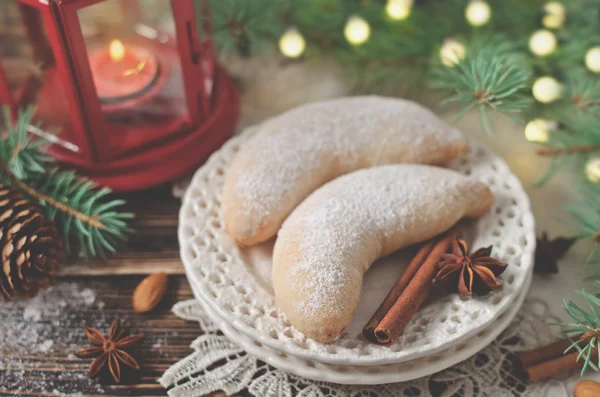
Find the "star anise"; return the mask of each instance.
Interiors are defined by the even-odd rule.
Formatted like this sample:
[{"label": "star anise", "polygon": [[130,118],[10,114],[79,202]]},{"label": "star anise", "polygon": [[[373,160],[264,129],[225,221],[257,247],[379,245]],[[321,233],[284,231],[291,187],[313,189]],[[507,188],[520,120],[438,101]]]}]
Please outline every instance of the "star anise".
[{"label": "star anise", "polygon": [[86,349],[80,350],[74,353],[78,358],[95,358],[90,367],[88,376],[92,378],[100,374],[101,370],[108,367],[109,371],[116,383],[119,383],[121,378],[121,363],[139,371],[140,367],[136,361],[126,350],[136,347],[144,337],[144,334],[139,334],[124,336],[124,332],[121,328],[118,316],[110,326],[108,338],[105,338],[98,329],[88,327],[84,327],[84,332],[92,346]]},{"label": "star anise", "polygon": [[573,244],[576,242],[576,238],[570,237],[564,237],[560,236],[549,240],[548,233],[544,232],[537,239],[535,254],[534,268],[534,272],[540,274],[553,274],[558,273],[558,269],[557,260],[562,258]]},{"label": "star anise", "polygon": [[438,265],[439,269],[433,280],[434,285],[453,291],[457,290],[461,296],[470,296],[474,292],[480,296],[492,290],[498,289],[501,285],[497,278],[505,269],[507,265],[495,259],[490,257],[492,246],[481,248],[469,255],[467,243],[461,239],[454,239],[452,247],[452,253],[444,254]]}]

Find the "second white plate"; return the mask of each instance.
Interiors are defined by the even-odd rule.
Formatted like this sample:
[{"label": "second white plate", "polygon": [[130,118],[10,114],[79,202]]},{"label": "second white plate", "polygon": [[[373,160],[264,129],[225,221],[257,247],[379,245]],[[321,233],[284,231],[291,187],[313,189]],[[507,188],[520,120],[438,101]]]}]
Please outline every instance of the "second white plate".
[{"label": "second white plate", "polygon": [[510,309],[502,314],[497,320],[484,330],[470,338],[468,343],[461,344],[453,348],[406,362],[394,364],[369,366],[359,366],[336,364],[329,364],[295,357],[261,344],[236,330],[225,320],[218,315],[202,298],[196,289],[192,288],[196,297],[200,301],[206,312],[226,336],[250,354],[263,361],[281,370],[312,380],[343,384],[375,385],[389,383],[403,382],[423,377],[441,371],[470,357],[483,349],[505,330],[517,314],[527,294],[531,281],[531,275],[529,275],[520,294]]}]

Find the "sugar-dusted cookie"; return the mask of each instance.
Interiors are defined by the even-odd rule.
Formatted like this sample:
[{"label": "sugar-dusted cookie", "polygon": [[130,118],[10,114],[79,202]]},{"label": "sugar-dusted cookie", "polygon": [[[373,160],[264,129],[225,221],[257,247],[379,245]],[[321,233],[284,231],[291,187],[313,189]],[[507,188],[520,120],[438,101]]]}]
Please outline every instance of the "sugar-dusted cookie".
[{"label": "sugar-dusted cookie", "polygon": [[264,241],[274,236],[284,220],[298,204],[312,192],[328,181],[343,174],[371,166],[398,163],[442,164],[468,151],[468,144],[460,132],[448,126],[428,110],[413,102],[405,100],[372,96],[342,98],[300,106],[264,123],[257,134],[239,151],[227,172],[223,193],[222,214],[226,230],[235,241],[244,245],[250,245]]},{"label": "sugar-dusted cookie", "polygon": [[334,340],[351,321],[358,303],[364,273],[375,260],[406,246],[434,237],[448,229],[463,217],[477,217],[488,211],[494,201],[491,191],[483,184],[450,170],[426,165],[387,165],[357,171],[340,177],[319,188],[298,206],[284,223],[276,240],[273,257],[273,282],[277,305],[282,308],[293,325],[308,337],[325,342]]}]

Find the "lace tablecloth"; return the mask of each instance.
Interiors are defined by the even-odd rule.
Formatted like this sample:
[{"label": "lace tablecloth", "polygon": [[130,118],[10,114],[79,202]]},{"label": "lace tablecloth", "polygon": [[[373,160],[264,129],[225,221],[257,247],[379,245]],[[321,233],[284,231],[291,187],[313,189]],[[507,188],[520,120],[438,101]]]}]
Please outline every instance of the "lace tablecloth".
[{"label": "lace tablecloth", "polygon": [[548,322],[557,320],[551,316],[547,304],[538,299],[527,299],[520,313],[506,331],[492,344],[466,361],[433,375],[408,382],[374,386],[350,386],[311,381],[280,371],[248,354],[221,333],[204,312],[199,302],[192,300],[184,301],[175,305],[172,311],[180,317],[199,323],[199,336],[191,345],[192,353],[168,369],[159,382],[168,389],[169,395],[175,397],[200,397],[221,389],[230,396],[243,390],[254,397],[333,397],[462,396],[466,397],[483,396],[493,397],[510,396],[569,396],[572,385],[567,384],[577,378],[572,374],[566,374],[565,378],[525,385],[515,376],[513,366],[514,352],[551,342],[557,338],[558,330],[548,326]]}]

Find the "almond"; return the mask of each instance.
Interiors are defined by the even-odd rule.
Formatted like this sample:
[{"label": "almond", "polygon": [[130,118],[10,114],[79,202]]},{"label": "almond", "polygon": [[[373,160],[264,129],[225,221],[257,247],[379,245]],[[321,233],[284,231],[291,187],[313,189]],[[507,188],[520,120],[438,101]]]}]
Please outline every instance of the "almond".
[{"label": "almond", "polygon": [[137,312],[148,312],[157,306],[165,294],[168,282],[168,277],[166,273],[160,272],[148,276],[141,281],[133,292],[132,301],[133,308]]},{"label": "almond", "polygon": [[576,386],[574,390],[574,397],[596,397],[600,396],[600,383],[594,381],[588,380],[581,380]]}]

